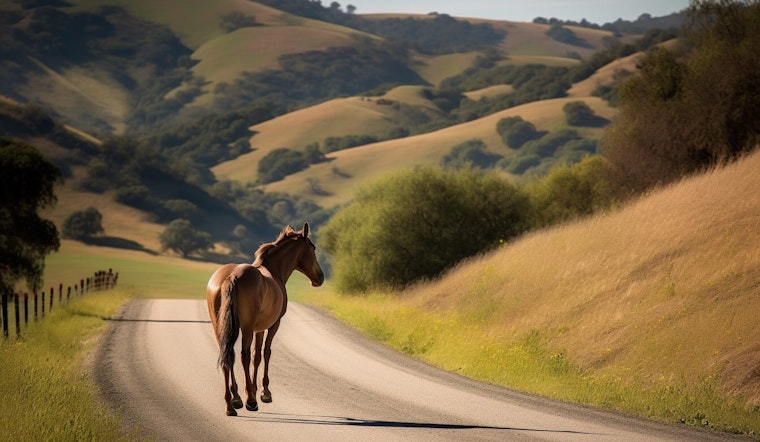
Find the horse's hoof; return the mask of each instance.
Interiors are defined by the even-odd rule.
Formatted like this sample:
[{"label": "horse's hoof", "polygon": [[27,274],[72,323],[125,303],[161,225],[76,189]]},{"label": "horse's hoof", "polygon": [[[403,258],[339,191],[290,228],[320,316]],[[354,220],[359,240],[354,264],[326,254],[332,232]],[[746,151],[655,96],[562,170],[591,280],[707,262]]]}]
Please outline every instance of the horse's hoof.
[{"label": "horse's hoof", "polygon": [[246,403],[246,409],[250,411],[258,411],[258,406],[256,401],[252,400],[248,400]]},{"label": "horse's hoof", "polygon": [[267,403],[271,403],[272,401],[272,395],[270,391],[264,391],[263,393],[262,391],[261,398],[262,402]]},{"label": "horse's hoof", "polygon": [[241,398],[236,398],[231,401],[232,405],[235,409],[241,409],[243,406],[243,402]]},{"label": "horse's hoof", "polygon": [[233,408],[229,408],[231,409],[227,409],[226,414],[228,416],[237,416],[237,413],[235,409]]}]

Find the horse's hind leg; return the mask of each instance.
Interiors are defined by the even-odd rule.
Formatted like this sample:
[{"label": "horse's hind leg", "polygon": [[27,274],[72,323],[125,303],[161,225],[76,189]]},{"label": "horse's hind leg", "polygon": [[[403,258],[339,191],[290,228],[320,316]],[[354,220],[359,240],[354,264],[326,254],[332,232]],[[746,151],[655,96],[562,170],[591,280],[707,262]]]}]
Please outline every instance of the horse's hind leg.
[{"label": "horse's hind leg", "polygon": [[230,390],[232,397],[231,403],[235,409],[239,409],[243,407],[243,403],[238,391],[238,385],[235,378],[234,370],[230,370],[230,377],[231,381]]},{"label": "horse's hind leg", "polygon": [[232,396],[229,386],[230,379],[230,375],[232,371],[231,369],[223,368],[224,380],[224,384],[225,392],[224,397],[226,404],[226,412],[227,416],[236,416],[237,413],[231,402]]},{"label": "horse's hind leg", "polygon": [[252,382],[250,374],[251,350],[251,345],[253,338],[253,330],[244,330],[242,334],[242,348],[241,357],[243,365],[246,385],[247,399],[245,406],[250,411],[257,411],[258,407],[255,395],[255,388]]},{"label": "horse's hind leg", "polygon": [[262,383],[263,387],[261,397],[262,402],[268,403],[272,403],[272,395],[269,389],[269,364],[271,356],[271,350],[272,342],[280,324],[280,320],[277,320],[268,330],[263,352],[264,358],[264,371]]}]

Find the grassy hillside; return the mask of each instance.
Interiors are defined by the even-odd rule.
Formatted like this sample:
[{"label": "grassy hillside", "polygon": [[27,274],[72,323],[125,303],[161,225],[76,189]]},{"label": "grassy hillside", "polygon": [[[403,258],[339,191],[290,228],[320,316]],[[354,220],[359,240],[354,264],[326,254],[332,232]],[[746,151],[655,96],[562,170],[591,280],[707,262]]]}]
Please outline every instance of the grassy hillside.
[{"label": "grassy hillside", "polygon": [[745,160],[655,192],[613,212],[530,235],[489,254],[464,262],[440,279],[396,294],[379,294],[366,297],[322,297],[318,302],[374,337],[408,353],[462,374],[558,398],[603,406],[650,417],[757,434],[760,427],[760,379],[756,373],[760,360],[760,330],[757,326],[760,279],[760,199],[753,196],[760,183],[760,152]]},{"label": "grassy hillside", "polygon": [[[508,157],[515,153],[505,145],[496,131],[496,124],[500,119],[511,116],[519,116],[532,123],[540,130],[555,130],[566,126],[564,113],[561,108],[569,101],[578,100],[578,97],[539,101],[505,110],[481,119],[425,134],[382,142],[328,154],[329,162],[314,165],[303,171],[284,180],[267,185],[265,190],[309,195],[319,204],[325,207],[331,207],[348,201],[358,183],[369,180],[402,167],[417,165],[435,164],[455,146],[471,139],[480,139],[493,151]],[[249,181],[254,178],[252,171],[256,170],[256,158],[271,150],[281,146],[276,143],[268,145],[261,141],[266,139],[263,131],[252,139],[257,149],[254,153],[242,156],[235,160],[221,164],[212,170],[220,178]],[[597,115],[610,119],[616,112],[602,100],[595,97],[583,98]],[[599,138],[602,128],[582,128],[578,131],[585,136]],[[317,194],[311,192],[311,184],[315,179],[324,192]],[[286,133],[288,125],[282,125],[279,133]],[[276,119],[267,123],[271,127],[280,122]],[[304,120],[312,110],[303,110]]]}]

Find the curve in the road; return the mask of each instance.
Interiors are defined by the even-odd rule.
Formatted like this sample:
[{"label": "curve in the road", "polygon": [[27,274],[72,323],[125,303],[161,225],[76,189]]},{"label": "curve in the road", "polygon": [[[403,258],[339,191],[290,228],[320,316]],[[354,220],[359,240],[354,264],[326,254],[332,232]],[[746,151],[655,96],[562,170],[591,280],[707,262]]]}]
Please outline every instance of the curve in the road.
[{"label": "curve in the road", "polygon": [[[106,401],[123,416],[127,429],[136,429],[161,440],[344,441],[550,440],[585,441],[721,440],[734,438],[723,434],[627,417],[619,414],[549,400],[473,381],[424,364],[369,340],[316,309],[292,302],[274,343],[271,370],[272,404],[260,404],[260,412],[241,411],[236,418],[225,417],[221,371],[216,368],[218,351],[203,300],[133,300],[108,324],[93,360],[94,377]],[[243,377],[238,357],[235,370],[239,380]]]}]

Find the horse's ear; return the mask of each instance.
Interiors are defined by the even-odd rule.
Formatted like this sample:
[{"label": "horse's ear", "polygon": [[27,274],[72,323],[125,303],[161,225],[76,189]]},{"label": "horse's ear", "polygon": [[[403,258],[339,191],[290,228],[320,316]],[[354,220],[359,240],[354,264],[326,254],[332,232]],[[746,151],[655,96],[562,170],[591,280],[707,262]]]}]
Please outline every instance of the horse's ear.
[{"label": "horse's ear", "polygon": [[303,234],[302,232],[303,237],[308,237],[309,233],[309,227],[308,222],[306,222],[303,227]]}]

